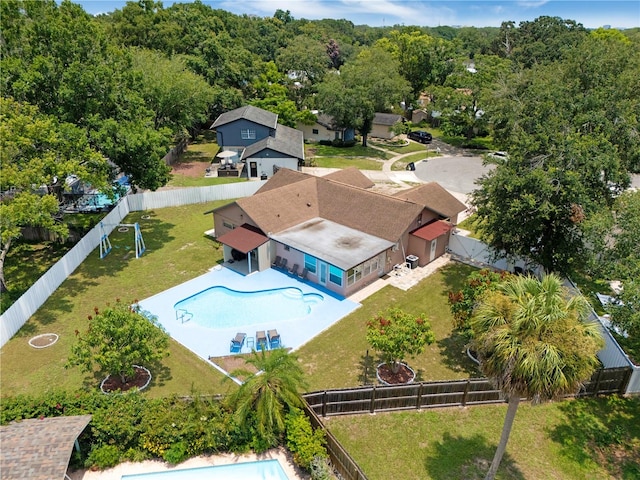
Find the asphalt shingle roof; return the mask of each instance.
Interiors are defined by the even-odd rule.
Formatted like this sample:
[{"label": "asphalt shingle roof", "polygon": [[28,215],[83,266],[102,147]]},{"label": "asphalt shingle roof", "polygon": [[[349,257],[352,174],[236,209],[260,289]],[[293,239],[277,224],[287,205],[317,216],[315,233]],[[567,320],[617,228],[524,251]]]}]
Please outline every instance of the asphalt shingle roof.
[{"label": "asphalt shingle roof", "polygon": [[84,415],[24,420],[0,427],[0,436],[2,440],[2,453],[0,457],[0,472],[3,480],[64,480],[75,440],[82,432],[91,420],[92,415]]},{"label": "asphalt shingle roof", "polygon": [[287,156],[304,160],[304,145],[303,132],[277,123],[275,137],[269,136],[246,147],[243,156],[244,159],[249,158],[259,152],[268,149],[287,155]]},{"label": "asphalt shingle roof", "polygon": [[241,119],[245,119],[270,128],[275,129],[277,125],[278,115],[268,111],[249,105],[247,105],[224,113],[219,116],[211,127],[212,130],[219,126],[227,124]]}]

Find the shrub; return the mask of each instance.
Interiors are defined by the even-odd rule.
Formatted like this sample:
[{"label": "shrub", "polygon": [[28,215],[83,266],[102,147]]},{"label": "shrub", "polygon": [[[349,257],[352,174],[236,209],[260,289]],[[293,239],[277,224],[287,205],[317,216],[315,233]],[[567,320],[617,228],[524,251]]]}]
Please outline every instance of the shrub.
[{"label": "shrub", "polygon": [[119,449],[116,445],[100,445],[93,449],[90,452],[86,462],[86,466],[89,467],[95,466],[102,469],[113,467],[119,463],[121,453]]},{"label": "shrub", "polygon": [[414,356],[423,352],[425,346],[434,342],[435,337],[424,313],[416,317],[397,308],[390,308],[385,312],[379,313],[371,320],[367,324],[366,338],[369,344],[382,355],[384,362],[396,373],[400,367],[400,363],[406,355]]},{"label": "shrub", "polygon": [[472,272],[467,278],[463,289],[457,292],[449,292],[448,297],[448,301],[453,318],[453,324],[454,328],[467,337],[471,337],[471,330],[469,324],[471,317],[476,306],[486,292],[496,290],[498,286],[510,275],[508,272],[497,272],[487,269]]},{"label": "shrub", "polygon": [[182,462],[188,458],[187,451],[187,447],[184,442],[177,442],[172,445],[168,450],[166,450],[162,456],[163,459],[169,463],[174,465]]},{"label": "shrub", "polygon": [[327,458],[323,457],[315,457],[311,464],[311,480],[332,480],[336,478],[334,474],[330,464]]},{"label": "shrub", "polygon": [[294,409],[286,416],[286,445],[292,453],[295,463],[305,470],[310,471],[315,458],[327,458],[327,453],[324,446],[325,442],[324,430],[318,429],[314,431],[308,418],[300,409]]}]

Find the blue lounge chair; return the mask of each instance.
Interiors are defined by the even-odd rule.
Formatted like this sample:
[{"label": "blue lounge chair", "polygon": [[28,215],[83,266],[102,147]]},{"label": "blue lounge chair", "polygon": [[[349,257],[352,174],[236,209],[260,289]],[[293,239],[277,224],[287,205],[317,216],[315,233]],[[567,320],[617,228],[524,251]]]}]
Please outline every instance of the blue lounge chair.
[{"label": "blue lounge chair", "polygon": [[280,268],[281,258],[280,256],[276,256],[275,260],[272,264],[272,267]]},{"label": "blue lounge chair", "polygon": [[290,271],[289,272],[290,274],[296,276],[298,274],[298,270],[299,266],[298,264],[294,264]]},{"label": "blue lounge chair", "polygon": [[284,270],[288,269],[287,268],[287,264],[288,260],[287,258],[283,258],[280,264],[280,268]]},{"label": "blue lounge chair", "polygon": [[307,268],[303,268],[302,272],[297,276],[302,280],[306,280],[308,274],[308,270]]},{"label": "blue lounge chair", "polygon": [[256,350],[260,351],[261,350],[267,350],[268,348],[267,338],[264,331],[257,331],[256,334]]},{"label": "blue lounge chair", "polygon": [[240,333],[240,332],[236,334],[235,338],[231,340],[230,351],[232,353],[240,353],[244,344],[246,336],[246,333]]},{"label": "blue lounge chair", "polygon": [[277,331],[276,329],[273,329],[268,331],[267,335],[269,340],[269,345],[270,349],[279,348],[281,345],[280,340],[280,336]]}]

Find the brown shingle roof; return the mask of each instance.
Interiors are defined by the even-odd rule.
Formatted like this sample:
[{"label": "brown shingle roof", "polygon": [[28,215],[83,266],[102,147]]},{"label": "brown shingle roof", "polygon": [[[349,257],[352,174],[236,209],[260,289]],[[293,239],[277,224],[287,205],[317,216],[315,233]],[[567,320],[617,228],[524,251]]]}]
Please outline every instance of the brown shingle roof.
[{"label": "brown shingle roof", "polygon": [[267,191],[279,188],[283,186],[314,177],[311,175],[296,171],[286,168],[282,168],[275,174],[257,191],[255,195],[263,193]]},{"label": "brown shingle roof", "polygon": [[395,242],[419,214],[422,210],[421,206],[414,203],[347,185],[325,180],[318,190],[321,217],[387,240]]},{"label": "brown shingle roof", "polygon": [[0,435],[2,439],[2,455],[0,455],[0,471],[3,480],[64,480],[74,443],[91,420],[91,414],[82,416],[74,416],[24,420],[0,427]]},{"label": "brown shingle roof", "polygon": [[419,204],[447,218],[453,217],[467,208],[463,203],[458,200],[439,184],[435,182],[426,183],[397,193],[393,196]]},{"label": "brown shingle roof", "polygon": [[323,178],[354,186],[365,189],[372,188],[375,184],[356,167],[349,167],[351,168],[341,169],[326,175]]},{"label": "brown shingle roof", "polygon": [[[310,219],[319,216],[317,185],[317,177],[309,176],[303,174],[306,178],[288,185],[283,185],[277,188],[265,190],[261,189],[253,196],[240,199],[236,202],[249,216],[260,229],[267,234],[278,232],[286,229]],[[280,169],[266,184],[280,176],[286,169]]]},{"label": "brown shingle roof", "polygon": [[448,223],[444,221],[439,220],[423,226],[411,234],[428,241],[431,241],[446,233],[454,227]]},{"label": "brown shingle roof", "polygon": [[[421,205],[373,192],[324,177],[317,177],[281,169],[254,196],[240,199],[236,202],[262,230],[268,234],[279,232],[316,217],[320,217],[387,240],[395,242],[422,210]],[[273,184],[278,186],[274,188],[264,188]],[[285,184],[290,179],[293,183]]]},{"label": "brown shingle roof", "polygon": [[246,254],[261,245],[267,242],[269,238],[258,232],[254,227],[245,224],[228,232],[217,239],[219,242],[229,246],[241,252]]}]

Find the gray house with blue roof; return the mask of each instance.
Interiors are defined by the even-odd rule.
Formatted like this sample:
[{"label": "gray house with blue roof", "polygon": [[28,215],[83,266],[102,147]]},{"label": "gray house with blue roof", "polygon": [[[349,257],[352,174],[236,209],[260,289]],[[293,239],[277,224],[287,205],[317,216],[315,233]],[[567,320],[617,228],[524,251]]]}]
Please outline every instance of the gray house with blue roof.
[{"label": "gray house with blue roof", "polygon": [[220,115],[213,124],[211,128],[216,131],[217,142],[223,151],[231,152],[226,157],[228,162],[243,165],[249,178],[268,178],[281,168],[287,168],[298,171],[304,164],[304,146],[303,133],[298,130],[279,124],[277,114],[252,106],[244,106]]}]

